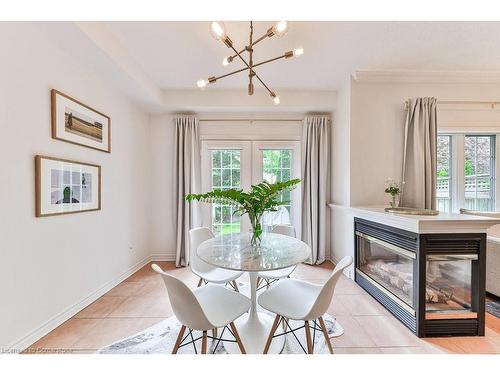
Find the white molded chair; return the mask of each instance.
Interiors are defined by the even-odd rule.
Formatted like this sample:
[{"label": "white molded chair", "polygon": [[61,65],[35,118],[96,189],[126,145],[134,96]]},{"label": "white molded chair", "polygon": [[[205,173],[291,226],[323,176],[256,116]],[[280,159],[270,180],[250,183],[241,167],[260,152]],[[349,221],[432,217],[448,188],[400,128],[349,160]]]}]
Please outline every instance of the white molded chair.
[{"label": "white molded chair", "polygon": [[[260,286],[262,280],[264,280],[268,288],[271,283],[280,279],[287,278],[289,277],[291,273],[295,270],[296,266],[292,266],[283,269],[270,271],[266,271],[258,272],[258,286]],[[276,225],[272,228],[271,233],[280,234],[296,238],[296,232],[294,227],[289,225]]]},{"label": "white molded chair", "polygon": [[[291,329],[288,323],[289,319],[303,321],[306,334],[307,346],[307,353],[312,354],[314,350],[314,344],[311,338],[311,329],[322,331],[327,345],[331,354],[333,354],[333,349],[322,317],[326,312],[330,304],[336,284],[342,273],[342,271],[352,263],[352,256],[346,256],[337,264],[331,275],[324,285],[319,285],[295,279],[284,279],[277,282],[259,296],[258,301],[259,305],[268,310],[276,314],[276,316],[263,353],[267,354],[275,332],[281,321],[284,322],[287,328]],[[313,320],[313,327],[308,323]],[[315,322],[319,319],[319,325]],[[304,351],[303,345],[299,342]]]},{"label": "white molded chair", "polygon": [[203,282],[207,283],[224,284],[229,284],[237,291],[239,291],[235,280],[241,276],[244,272],[222,269],[208,264],[198,257],[196,250],[201,243],[214,237],[213,231],[206,227],[201,227],[199,228],[191,229],[189,233],[190,237],[190,247],[191,251],[190,256],[190,267],[193,273],[197,275],[200,279],[198,284],[198,288]]},{"label": "white molded chair", "polygon": [[[226,328],[234,337],[242,354],[246,353],[234,323],[236,319],[249,310],[251,303],[250,298],[219,285],[209,284],[191,291],[187,285],[177,278],[165,272],[156,264],[152,264],[152,269],[161,275],[167,288],[169,299],[174,313],[182,326],[171,354],[176,354],[180,347],[192,343],[197,354],[195,342],[200,338],[193,339],[192,331],[202,331],[201,354],[207,354],[207,337],[218,340],[217,346],[220,341],[227,341],[222,338]],[[220,337],[215,337],[219,327],[224,327]],[[209,330],[213,331],[213,336],[206,335]],[[183,342],[190,336],[191,341]],[[184,336],[187,327],[190,331]]]}]

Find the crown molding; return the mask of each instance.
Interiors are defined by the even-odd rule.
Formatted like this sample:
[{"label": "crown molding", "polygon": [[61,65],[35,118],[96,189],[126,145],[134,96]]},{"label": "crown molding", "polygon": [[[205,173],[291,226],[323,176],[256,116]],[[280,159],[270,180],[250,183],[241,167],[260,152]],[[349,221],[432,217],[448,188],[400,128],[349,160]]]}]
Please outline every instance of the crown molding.
[{"label": "crown molding", "polygon": [[282,89],[278,90],[281,100],[280,105],[274,105],[267,92],[259,88],[255,90],[255,94],[250,97],[245,89],[205,89],[163,90],[163,96],[164,110],[172,112],[187,111],[200,113],[205,112],[240,112],[253,113],[257,112],[266,113],[280,113],[285,112],[292,113],[323,112],[331,113],[335,108],[337,97],[337,92],[333,90],[298,90]]},{"label": "crown molding", "polygon": [[352,77],[355,82],[366,83],[378,83],[382,82],[387,83],[473,83],[496,84],[500,83],[500,71],[418,71],[402,70],[380,71],[364,71],[362,70],[353,72]]}]

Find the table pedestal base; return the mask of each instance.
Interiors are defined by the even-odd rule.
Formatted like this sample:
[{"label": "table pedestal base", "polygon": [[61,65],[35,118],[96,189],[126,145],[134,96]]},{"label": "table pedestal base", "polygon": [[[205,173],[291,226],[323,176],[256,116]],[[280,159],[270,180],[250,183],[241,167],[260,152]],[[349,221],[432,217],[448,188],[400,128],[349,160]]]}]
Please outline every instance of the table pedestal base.
[{"label": "table pedestal base", "polygon": [[[235,324],[246,351],[249,354],[262,354],[274,321],[274,317],[265,313],[252,313],[248,314],[245,314],[234,322]],[[278,354],[282,352],[285,342],[285,335],[273,339],[268,352],[270,354]],[[228,352],[232,354],[239,354],[240,351],[236,343],[229,342],[225,342],[224,345]],[[275,334],[276,335],[282,333],[281,324]],[[225,333],[226,338],[232,338],[229,332],[227,337]]]}]

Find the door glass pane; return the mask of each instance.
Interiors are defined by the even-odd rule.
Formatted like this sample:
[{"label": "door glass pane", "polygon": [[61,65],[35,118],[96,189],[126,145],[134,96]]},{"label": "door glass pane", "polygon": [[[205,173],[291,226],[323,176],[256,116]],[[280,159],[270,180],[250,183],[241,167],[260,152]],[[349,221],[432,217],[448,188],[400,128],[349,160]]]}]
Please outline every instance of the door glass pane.
[{"label": "door glass pane", "polygon": [[437,136],[437,185],[436,189],[437,195],[437,210],[448,212],[451,210],[451,161],[451,136],[443,135]]},{"label": "door glass pane", "polygon": [[465,136],[465,163],[464,167],[465,173],[465,205],[467,209],[486,211],[493,211],[495,206],[494,187],[495,183],[494,174],[494,157],[495,143],[492,136]]},{"label": "door glass pane", "polygon": [[[240,164],[241,150],[211,150],[211,162],[212,168],[211,173],[212,179],[212,190],[215,189],[225,190],[233,188],[239,189],[241,187],[240,172]],[[233,214],[235,209],[234,207],[227,205],[212,204],[212,228],[215,234],[224,234],[240,232],[240,218],[239,214]]]},{"label": "door glass pane", "polygon": [[[287,181],[291,179],[292,150],[281,150],[274,149],[270,150],[262,150],[263,176],[263,180],[272,183]],[[279,201],[289,202],[277,210],[279,211],[266,213],[263,217],[263,222],[264,230],[271,230],[274,225],[279,224],[291,225],[290,217],[292,204],[290,192],[285,192],[279,195]]]}]

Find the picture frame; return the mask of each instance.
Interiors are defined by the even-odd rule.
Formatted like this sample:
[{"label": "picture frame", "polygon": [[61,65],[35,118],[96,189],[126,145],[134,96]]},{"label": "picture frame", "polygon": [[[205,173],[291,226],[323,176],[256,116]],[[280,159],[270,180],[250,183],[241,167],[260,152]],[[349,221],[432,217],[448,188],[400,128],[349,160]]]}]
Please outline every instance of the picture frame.
[{"label": "picture frame", "polygon": [[52,138],[63,141],[101,151],[111,153],[111,118],[104,114],[77,100],[55,89],[51,89],[51,114]]},{"label": "picture frame", "polygon": [[101,166],[93,164],[46,156],[35,155],[35,200],[36,204],[35,213],[36,217],[42,217],[76,213],[101,210]]}]

